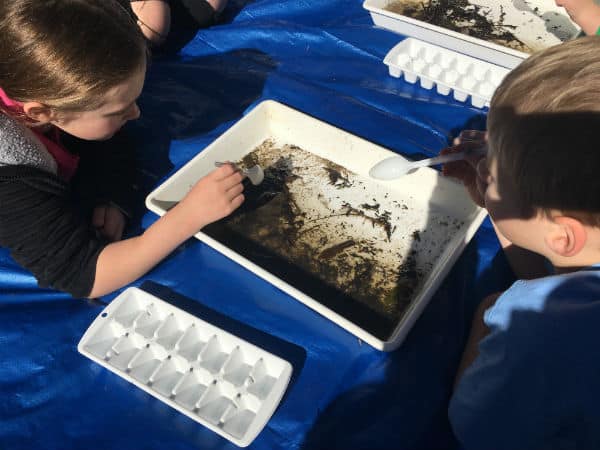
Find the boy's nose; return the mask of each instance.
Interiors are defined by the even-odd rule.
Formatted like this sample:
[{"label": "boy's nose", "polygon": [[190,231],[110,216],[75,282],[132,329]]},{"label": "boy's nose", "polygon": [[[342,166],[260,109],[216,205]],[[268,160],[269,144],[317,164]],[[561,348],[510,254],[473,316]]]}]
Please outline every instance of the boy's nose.
[{"label": "boy's nose", "polygon": [[488,168],[487,161],[487,160],[484,156],[478,163],[476,168],[478,177],[482,180],[487,184],[489,184],[490,180],[490,172]]}]

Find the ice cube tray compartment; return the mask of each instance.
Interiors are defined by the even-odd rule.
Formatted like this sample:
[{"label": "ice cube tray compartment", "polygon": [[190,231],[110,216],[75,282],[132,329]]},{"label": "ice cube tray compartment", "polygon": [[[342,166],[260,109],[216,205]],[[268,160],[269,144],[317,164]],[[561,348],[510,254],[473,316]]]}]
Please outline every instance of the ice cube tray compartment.
[{"label": "ice cube tray compartment", "polygon": [[494,91],[509,71],[508,69],[450,50],[412,38],[406,38],[390,50],[384,59],[384,63],[388,66],[390,75],[397,78],[404,76],[405,81],[412,84],[418,82],[424,89],[431,89],[435,86],[437,93],[444,95],[452,95],[456,100],[464,102],[470,97],[471,104],[476,107],[481,108],[488,106]]},{"label": "ice cube tray compartment", "polygon": [[91,324],[78,345],[79,352],[239,446],[248,446],[263,428],[281,400],[291,376],[292,368],[288,362],[177,308],[137,288],[129,288],[116,298]]}]

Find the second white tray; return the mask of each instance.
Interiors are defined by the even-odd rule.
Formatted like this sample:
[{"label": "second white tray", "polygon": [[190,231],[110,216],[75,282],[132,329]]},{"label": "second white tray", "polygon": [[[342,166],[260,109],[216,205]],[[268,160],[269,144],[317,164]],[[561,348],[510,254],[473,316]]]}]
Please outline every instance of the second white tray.
[{"label": "second white tray", "polygon": [[[511,32],[522,42],[530,46],[532,51],[537,51],[576,37],[581,29],[570,20],[564,9],[557,6],[554,0],[533,0],[525,2],[517,2],[509,0],[469,0],[473,8],[478,8],[501,29]],[[528,57],[528,53],[462,33],[396,13],[387,8],[393,3],[398,3],[398,0],[365,0],[363,6],[370,14],[375,25],[382,27],[405,36],[413,37],[425,41],[483,60],[508,68],[514,68],[523,60]],[[414,6],[420,3],[407,0],[399,2]],[[424,0],[422,4],[429,4],[432,0]]]}]

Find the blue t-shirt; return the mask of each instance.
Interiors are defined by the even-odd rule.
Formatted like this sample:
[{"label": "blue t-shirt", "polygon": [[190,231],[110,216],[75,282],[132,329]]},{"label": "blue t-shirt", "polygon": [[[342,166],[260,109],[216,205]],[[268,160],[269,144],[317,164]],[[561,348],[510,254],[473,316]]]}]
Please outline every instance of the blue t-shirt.
[{"label": "blue t-shirt", "polygon": [[463,448],[469,450],[600,449],[600,264],[581,271],[514,283],[484,315],[484,320],[491,333],[480,342],[479,355],[464,373],[450,401],[449,416],[453,429]]}]

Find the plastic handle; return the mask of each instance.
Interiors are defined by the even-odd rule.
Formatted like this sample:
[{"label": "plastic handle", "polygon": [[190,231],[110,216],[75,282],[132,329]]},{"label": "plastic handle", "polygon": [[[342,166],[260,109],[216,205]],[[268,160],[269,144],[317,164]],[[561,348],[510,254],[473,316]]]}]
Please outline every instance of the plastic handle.
[{"label": "plastic handle", "polygon": [[460,152],[429,158],[412,162],[411,165],[413,167],[423,167],[436,165],[464,159],[470,152]]}]

